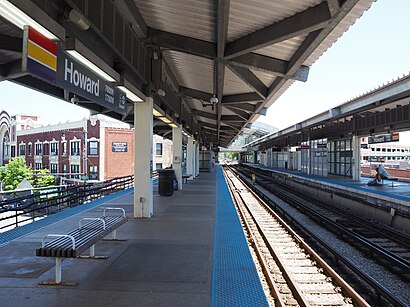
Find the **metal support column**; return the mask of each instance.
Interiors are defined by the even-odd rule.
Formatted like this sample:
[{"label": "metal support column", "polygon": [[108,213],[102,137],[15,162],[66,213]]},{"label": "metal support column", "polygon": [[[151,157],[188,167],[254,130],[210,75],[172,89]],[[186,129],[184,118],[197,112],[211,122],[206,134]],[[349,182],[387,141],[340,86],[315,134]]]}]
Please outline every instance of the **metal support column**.
[{"label": "metal support column", "polygon": [[182,191],[182,170],[181,166],[182,158],[182,130],[181,126],[176,128],[172,128],[173,151],[173,162],[172,166],[175,172],[176,178],[178,182],[178,189]]},{"label": "metal support column", "polygon": [[145,102],[134,103],[134,145],[135,143],[134,153],[134,217],[139,218],[150,218],[153,214],[153,186],[151,178],[152,168],[152,151],[153,129],[153,99],[148,96]]},{"label": "metal support column", "polygon": [[189,180],[193,180],[194,176],[194,168],[193,170],[194,162],[194,150],[193,137],[188,137],[187,148],[187,170],[187,174],[192,174],[192,176],[187,179]]},{"label": "metal support column", "polygon": [[198,140],[198,143],[196,145],[196,167],[195,169],[196,173],[196,177],[199,176],[199,172],[200,164],[199,160],[200,158],[200,144]]},{"label": "metal support column", "polygon": [[353,154],[352,161],[353,165],[352,166],[352,179],[355,181],[360,181],[361,175],[361,138],[357,136],[353,136],[352,139],[352,147],[353,151],[352,156]]}]

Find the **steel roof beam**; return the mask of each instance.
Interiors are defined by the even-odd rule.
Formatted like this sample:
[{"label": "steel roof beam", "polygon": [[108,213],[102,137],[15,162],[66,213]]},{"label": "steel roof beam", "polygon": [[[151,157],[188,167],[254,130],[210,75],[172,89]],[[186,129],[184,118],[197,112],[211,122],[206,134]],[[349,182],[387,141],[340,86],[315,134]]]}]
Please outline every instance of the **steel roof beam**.
[{"label": "steel roof beam", "polygon": [[304,34],[323,28],[332,19],[327,2],[323,2],[318,5],[296,14],[250,34],[227,44],[225,54],[225,59],[228,59],[242,55],[292,38]]},{"label": "steel roof beam", "polygon": [[[326,24],[325,28],[316,30],[308,34],[304,41],[297,50],[294,54],[289,62],[288,66],[288,70],[287,74],[290,75],[296,73],[296,72],[306,60],[318,47],[334,28],[340,23],[342,19],[346,17],[349,13],[360,0],[345,0],[339,9],[337,13],[332,14],[332,19]],[[267,100],[265,101],[269,101],[285,83],[287,80],[281,77],[277,77],[269,88]],[[256,111],[257,113],[259,108],[260,108],[265,104],[261,104]],[[326,4],[326,1],[321,4]],[[252,121],[253,116],[251,116]]]},{"label": "steel roof beam", "polygon": [[204,92],[197,90],[189,88],[184,87],[180,87],[180,93],[177,95],[191,98],[205,101],[209,102],[211,97],[214,95],[211,93]]},{"label": "steel roof beam", "polygon": [[242,124],[240,123],[235,123],[225,122],[224,124],[239,131],[242,129]]},{"label": "steel roof beam", "polygon": [[229,69],[233,72],[244,82],[253,89],[264,99],[266,99],[268,93],[268,89],[259,78],[254,75],[249,69],[237,66],[232,65],[228,65]]},{"label": "steel roof beam", "polygon": [[245,122],[245,120],[244,120],[240,117],[236,115],[222,115],[221,118],[222,121],[225,122]]},{"label": "steel roof beam", "polygon": [[178,51],[203,57],[215,59],[217,54],[216,49],[216,44],[172,33],[159,30],[152,28],[148,28],[149,37],[152,43],[157,44],[162,47],[163,47]]},{"label": "steel roof beam", "polygon": [[255,105],[247,103],[229,103],[231,104],[222,103],[222,106],[234,109],[240,109],[238,110],[248,111],[253,113],[255,111],[256,107]]},{"label": "steel roof beam", "polygon": [[250,116],[248,112],[239,109],[233,108],[229,105],[226,105],[228,106],[224,106],[236,114],[241,117],[245,120],[249,120]]},{"label": "steel roof beam", "polygon": [[263,97],[262,99],[258,94],[254,92],[251,92],[249,93],[236,94],[228,95],[223,96],[223,104],[227,104],[234,103],[234,104],[239,103],[260,102],[263,101]]},{"label": "steel roof beam", "polygon": [[258,70],[271,74],[277,75],[283,77],[287,79],[294,79],[298,81],[306,82],[308,76],[309,70],[309,66],[301,66],[295,74],[291,75],[287,75],[288,62],[280,59],[273,58],[258,54],[254,53],[250,53],[232,59],[226,62],[231,64],[245,68],[251,69]]},{"label": "steel roof beam", "polygon": [[18,53],[22,53],[22,47],[23,43],[21,38],[8,36],[9,35],[1,34],[0,32],[0,43],[1,41],[0,47],[0,51],[4,51]]},{"label": "steel roof beam", "polygon": [[146,38],[147,36],[147,26],[142,16],[133,0],[114,0],[115,4],[130,24],[131,28],[132,28],[139,38]]},{"label": "steel roof beam", "polygon": [[338,0],[327,0],[327,2],[331,16],[333,17],[339,11],[340,7],[340,1]]},{"label": "steel roof beam", "polygon": [[198,116],[214,120],[216,120],[214,121],[218,120],[218,116],[215,114],[202,111],[194,109],[192,109],[192,114]]},{"label": "steel roof beam", "polygon": [[[224,55],[226,45],[228,26],[229,16],[230,0],[218,0],[217,15],[217,58],[222,59]],[[223,92],[225,73],[225,65],[219,61],[215,63],[216,75],[217,80],[214,80],[216,88],[216,93],[213,93],[218,97],[219,101],[217,105],[218,125],[217,137],[219,141],[219,139],[221,124],[222,108]]]},{"label": "steel roof beam", "polygon": [[24,76],[26,76],[28,73],[21,70],[22,65],[21,60],[15,60],[15,61],[8,63],[4,64],[0,64],[0,75],[3,79],[8,80],[10,80],[18,78]]}]

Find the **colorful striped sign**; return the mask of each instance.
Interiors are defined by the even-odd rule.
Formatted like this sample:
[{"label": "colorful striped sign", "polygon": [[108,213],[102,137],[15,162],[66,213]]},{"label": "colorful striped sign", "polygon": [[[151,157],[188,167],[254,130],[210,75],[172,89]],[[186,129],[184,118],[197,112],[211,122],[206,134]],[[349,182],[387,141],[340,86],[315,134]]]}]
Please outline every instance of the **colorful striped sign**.
[{"label": "colorful striped sign", "polygon": [[56,79],[57,65],[57,44],[52,41],[41,34],[29,26],[28,31],[27,56],[27,71],[28,71],[42,78],[50,81],[54,83]]}]

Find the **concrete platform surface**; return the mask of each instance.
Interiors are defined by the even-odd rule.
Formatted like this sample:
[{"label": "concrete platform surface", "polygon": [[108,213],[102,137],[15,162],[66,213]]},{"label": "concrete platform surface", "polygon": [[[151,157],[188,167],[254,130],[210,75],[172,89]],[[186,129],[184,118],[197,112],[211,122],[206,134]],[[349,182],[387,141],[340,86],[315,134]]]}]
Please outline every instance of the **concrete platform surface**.
[{"label": "concrete platform surface", "polygon": [[[83,212],[78,213],[53,224],[46,226],[1,246],[0,251],[0,306],[131,306],[211,306],[212,276],[212,266],[216,196],[216,172],[203,173],[196,179],[184,185],[184,190],[175,192],[172,197],[161,197],[157,194],[154,195],[154,217],[150,219],[132,219],[133,196],[131,192]],[[119,242],[101,241],[96,244],[96,255],[109,255],[107,260],[89,259],[65,259],[62,263],[62,279],[67,282],[78,282],[78,286],[40,286],[39,282],[54,279],[55,269],[55,258],[35,257],[35,249],[40,247],[42,236],[52,233],[63,234],[77,227],[79,219],[83,217],[97,217],[101,215],[103,207],[123,207],[131,219],[117,230],[118,238],[128,239]]]}]

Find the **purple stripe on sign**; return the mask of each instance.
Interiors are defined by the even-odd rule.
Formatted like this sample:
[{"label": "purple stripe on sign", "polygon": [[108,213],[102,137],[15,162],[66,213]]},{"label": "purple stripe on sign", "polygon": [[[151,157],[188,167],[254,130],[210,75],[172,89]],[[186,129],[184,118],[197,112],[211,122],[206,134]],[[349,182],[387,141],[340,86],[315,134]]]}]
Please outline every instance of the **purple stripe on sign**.
[{"label": "purple stripe on sign", "polygon": [[52,82],[55,83],[56,77],[56,71],[53,70],[29,58],[27,60],[27,71],[34,75],[35,75],[41,78]]}]

